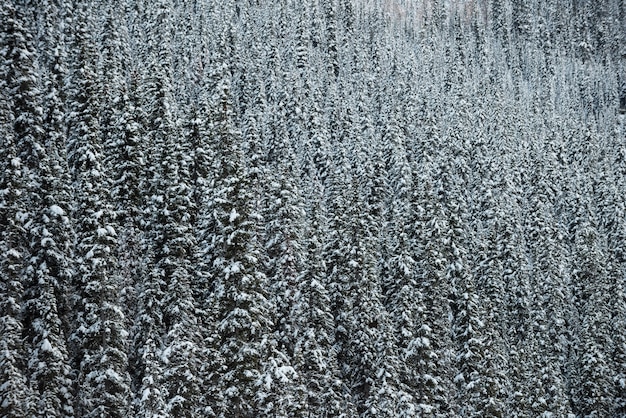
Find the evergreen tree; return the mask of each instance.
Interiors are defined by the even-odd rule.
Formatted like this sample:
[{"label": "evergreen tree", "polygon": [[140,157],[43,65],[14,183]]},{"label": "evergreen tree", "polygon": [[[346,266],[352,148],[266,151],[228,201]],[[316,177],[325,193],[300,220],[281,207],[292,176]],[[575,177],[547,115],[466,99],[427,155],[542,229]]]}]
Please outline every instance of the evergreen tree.
[{"label": "evergreen tree", "polygon": [[189,185],[190,176],[187,144],[179,140],[180,132],[175,120],[175,106],[172,97],[171,62],[168,48],[171,44],[169,15],[172,11],[172,5],[166,1],[156,5],[155,18],[163,26],[151,28],[151,40],[157,47],[151,59],[151,73],[146,87],[148,102],[146,108],[146,141],[150,147],[152,164],[148,187],[150,198],[146,229],[150,239],[148,273],[140,286],[139,300],[141,308],[137,320],[139,326],[135,341],[141,356],[138,360],[140,370],[137,378],[141,395],[137,408],[140,415],[194,416],[200,394],[200,349],[197,344],[201,339],[195,305],[192,260],[195,250],[195,240],[190,228],[194,211],[191,189]]},{"label": "evergreen tree", "polygon": [[[594,213],[589,213],[590,201],[577,203],[578,212],[570,227],[574,236],[575,250],[572,273],[576,300],[582,328],[578,337],[580,342],[576,350],[578,362],[576,384],[571,398],[578,414],[585,416],[595,416],[610,415],[612,409],[608,400],[614,398],[610,358],[613,342],[610,336],[610,325],[604,320],[610,316],[606,311],[610,305],[610,287],[608,277],[610,266],[599,240]],[[579,189],[585,189],[579,185]]]},{"label": "evergreen tree", "polygon": [[[570,320],[570,308],[567,304],[573,299],[566,296],[565,291],[572,291],[563,284],[565,277],[565,249],[558,235],[559,226],[552,218],[552,203],[558,182],[548,184],[542,175],[535,183],[538,183],[529,203],[533,208],[533,217],[527,221],[532,224],[527,226],[528,239],[532,244],[531,250],[535,260],[533,279],[530,284],[533,291],[533,306],[531,310],[532,340],[527,350],[534,358],[529,362],[541,372],[529,382],[530,388],[525,389],[534,394],[531,409],[536,413],[552,412],[564,415],[571,412],[568,400],[566,377],[563,373],[563,366],[566,362],[570,337],[569,332],[565,327],[566,321]],[[541,302],[548,299],[549,303]]]},{"label": "evergreen tree", "polygon": [[419,232],[418,244],[424,256],[417,259],[417,282],[422,294],[423,311],[421,312],[417,337],[410,347],[409,353],[418,363],[416,379],[419,383],[419,405],[423,415],[436,417],[455,414],[453,380],[455,376],[452,362],[451,315],[449,296],[450,292],[450,283],[445,273],[445,265],[444,246],[446,242],[443,236],[446,225],[443,209],[437,198],[435,186],[430,176],[431,167],[427,164],[422,170],[415,168],[414,172],[423,172],[413,183],[420,186],[416,191],[416,225]]},{"label": "evergreen tree", "polygon": [[77,398],[76,413],[85,416],[125,416],[128,412],[130,394],[127,351],[127,332],[123,311],[118,302],[119,281],[112,273],[115,261],[111,256],[116,244],[116,232],[111,225],[113,215],[105,188],[107,179],[102,167],[102,142],[98,116],[100,91],[95,65],[96,54],[91,36],[93,28],[86,4],[82,4],[75,12],[77,21],[74,36],[75,56],[71,75],[70,112],[68,119],[68,159],[73,181],[75,201],[72,214],[80,219],[76,223],[76,252],[78,267],[75,283],[76,298],[74,303],[75,319],[75,329],[71,336],[74,346],[77,369],[76,390]]},{"label": "evergreen tree", "polygon": [[12,2],[3,2],[0,13],[0,57],[2,61],[0,65],[0,132],[2,136],[1,158],[3,165],[0,176],[0,207],[2,223],[0,239],[2,257],[0,261],[0,293],[2,300],[0,307],[0,368],[1,372],[0,399],[0,415],[10,417],[30,416],[35,413],[34,394],[28,382],[27,361],[28,346],[25,345],[23,320],[25,280],[24,274],[25,262],[29,257],[28,242],[24,225],[29,219],[27,195],[29,169],[33,162],[33,138],[28,114],[22,114],[24,106],[31,110],[34,103],[26,102],[32,95],[36,80],[32,79],[34,69],[27,66],[33,61],[33,50],[28,41],[33,39],[22,24],[23,15]]},{"label": "evergreen tree", "polygon": [[162,316],[164,336],[161,358],[163,362],[163,375],[154,377],[163,380],[168,414],[175,416],[192,416],[199,391],[198,370],[200,366],[198,342],[200,338],[195,310],[191,258],[194,251],[195,242],[190,225],[193,210],[188,169],[184,156],[186,152],[183,144],[175,141],[179,136],[172,120],[167,82],[167,76],[155,79],[157,107],[152,115],[152,146],[159,159],[160,167],[155,171],[151,189],[152,211],[151,228],[151,240],[154,246],[154,257],[152,261],[150,276],[163,285]]},{"label": "evergreen tree", "polygon": [[214,371],[213,391],[220,391],[215,413],[219,416],[247,417],[260,413],[270,415],[274,412],[280,414],[280,405],[275,404],[272,394],[275,380],[290,379],[294,369],[285,362],[286,358],[277,351],[276,342],[270,332],[273,327],[273,309],[267,295],[267,279],[261,266],[260,244],[255,237],[256,223],[260,217],[254,210],[254,201],[248,175],[245,170],[241,133],[235,128],[230,82],[230,75],[227,66],[221,66],[218,71],[219,76],[216,88],[214,143],[216,147],[214,191],[210,209],[213,214],[215,227],[212,238],[214,290],[211,303],[216,320],[211,338],[224,365]]},{"label": "evergreen tree", "polygon": [[329,267],[332,280],[331,287],[331,300],[337,328],[335,333],[338,350],[338,359],[343,378],[350,389],[357,412],[364,416],[397,416],[410,415],[413,407],[410,397],[400,386],[398,371],[398,359],[390,319],[384,307],[382,291],[378,272],[379,266],[376,259],[376,220],[372,219],[366,198],[360,194],[351,171],[351,166],[347,158],[347,148],[354,137],[352,113],[341,114],[339,138],[337,145],[337,167],[332,178],[333,218],[330,224],[334,232],[334,240],[329,243]]},{"label": "evergreen tree", "polygon": [[626,151],[624,144],[624,4],[618,0],[588,2],[576,0],[386,1],[314,0],[302,2],[216,1],[0,1],[0,416],[293,416],[556,417],[626,415],[625,261]]},{"label": "evergreen tree", "polygon": [[[17,19],[24,18],[24,14],[16,14],[16,34],[9,81],[14,92],[13,111],[15,118],[14,129],[16,142],[24,147],[23,160],[27,161],[28,173],[24,201],[32,211],[24,227],[29,244],[24,271],[24,303],[23,307],[24,335],[32,349],[28,361],[29,380],[37,397],[36,414],[42,416],[71,416],[73,412],[69,361],[64,328],[61,317],[66,309],[65,296],[71,276],[71,256],[72,232],[63,206],[67,208],[67,185],[61,182],[67,179],[59,168],[63,163],[58,153],[57,136],[61,135],[56,105],[59,98],[48,97],[52,106],[49,125],[45,124],[41,93],[38,88],[38,77],[33,37]],[[46,139],[45,128],[54,129]],[[55,95],[54,89],[49,95]]]},{"label": "evergreen tree", "polygon": [[[293,359],[298,329],[298,318],[292,316],[296,310],[298,283],[302,278],[304,267],[304,249],[302,245],[302,239],[304,231],[304,211],[301,193],[297,183],[300,176],[298,172],[294,153],[289,142],[290,136],[284,130],[278,132],[280,136],[274,141],[272,154],[276,163],[268,176],[269,187],[267,193],[268,203],[266,219],[266,239],[265,248],[268,260],[267,265],[267,277],[277,311],[276,320],[276,336],[281,352]],[[297,414],[301,415],[305,406],[304,392],[300,385],[294,385],[293,392],[287,395],[296,399],[282,399],[287,403],[293,403],[296,409],[290,415]]]},{"label": "evergreen tree", "polygon": [[[334,343],[334,333],[335,325],[330,302],[322,240],[326,236],[327,224],[322,198],[312,200],[317,206],[311,209],[306,229],[306,247],[308,256],[305,270],[303,271],[298,285],[292,314],[296,322],[296,339],[294,349],[294,366],[306,386],[307,395],[306,404],[306,412],[311,415],[320,416],[336,416],[349,415],[350,411],[344,408],[347,398],[340,375]],[[324,189],[320,187],[316,190],[318,194]]]}]

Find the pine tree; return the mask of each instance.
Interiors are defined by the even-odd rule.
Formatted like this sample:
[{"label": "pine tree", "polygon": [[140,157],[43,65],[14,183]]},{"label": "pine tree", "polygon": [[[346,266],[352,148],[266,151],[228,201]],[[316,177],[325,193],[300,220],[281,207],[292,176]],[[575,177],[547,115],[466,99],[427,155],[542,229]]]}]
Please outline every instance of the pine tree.
[{"label": "pine tree", "polygon": [[267,281],[260,264],[260,244],[255,237],[259,216],[254,210],[254,200],[242,152],[242,136],[234,124],[234,119],[229,70],[226,66],[220,66],[217,75],[214,124],[216,154],[214,169],[215,176],[211,206],[215,227],[212,238],[214,291],[211,302],[216,322],[210,339],[216,348],[223,366],[213,371],[212,391],[219,391],[218,403],[214,406],[218,416],[246,417],[261,413],[271,415],[276,405],[272,403],[273,379],[289,379],[293,369],[287,365],[284,369],[280,355],[275,363],[271,360],[276,353],[276,343],[270,332],[273,327],[273,309],[266,293]]},{"label": "pine tree", "polygon": [[[192,256],[192,269],[194,278],[192,289],[196,303],[195,308],[201,334],[200,356],[203,362],[198,371],[199,377],[202,382],[209,382],[217,367],[218,359],[216,348],[212,343],[210,329],[214,327],[210,294],[213,284],[213,279],[211,243],[214,226],[213,214],[211,208],[212,185],[214,181],[214,174],[212,170],[215,158],[211,132],[212,125],[209,99],[210,85],[203,74],[202,90],[199,94],[197,106],[192,107],[184,132],[193,157],[189,171],[191,205],[195,208],[195,215],[191,218],[195,244]],[[212,416],[216,401],[210,392],[202,389],[198,403],[198,413]]]},{"label": "pine tree", "polygon": [[491,0],[492,22],[492,30],[496,39],[501,42],[505,45],[508,43],[508,31],[509,31],[506,13],[506,4],[505,0]]},{"label": "pine tree", "polygon": [[447,156],[440,171],[441,175],[439,190],[442,207],[446,216],[447,226],[443,231],[443,239],[447,244],[444,248],[443,254],[447,263],[445,273],[451,285],[451,296],[452,330],[454,342],[457,346],[455,360],[458,373],[454,379],[458,387],[458,395],[459,415],[464,416],[502,416],[503,412],[498,398],[502,395],[490,375],[494,372],[488,358],[490,347],[486,346],[488,339],[485,321],[484,309],[477,290],[476,277],[472,274],[468,249],[470,243],[475,239],[471,234],[467,225],[468,211],[468,200],[463,191],[463,186],[468,184],[468,170],[463,138],[456,137],[463,132],[456,128],[451,134],[451,155]]},{"label": "pine tree", "polygon": [[[138,107],[144,108],[145,116],[142,129],[138,132],[132,127],[129,133],[130,142],[125,150],[134,150],[139,143],[144,143],[146,148],[152,151],[148,154],[151,158],[145,162],[147,169],[143,174],[145,180],[139,182],[136,196],[146,196],[146,201],[127,207],[140,211],[135,221],[144,238],[138,244],[138,250],[142,252],[141,263],[138,267],[140,273],[139,280],[134,284],[137,303],[137,307],[131,330],[132,337],[131,364],[133,388],[136,395],[133,401],[133,413],[141,417],[168,417],[166,406],[167,393],[163,381],[164,367],[162,358],[165,308],[164,302],[167,285],[162,268],[155,267],[156,259],[159,255],[157,245],[164,246],[163,225],[158,224],[167,210],[160,179],[162,172],[159,168],[166,139],[173,134],[171,116],[164,94],[169,93],[162,85],[164,81],[164,72],[161,67],[151,66],[151,73],[137,89]],[[127,197],[132,198],[132,189],[127,189],[120,183],[122,193],[131,192]],[[158,129],[165,127],[171,130],[159,134]],[[153,56],[151,63],[158,61]]]},{"label": "pine tree", "polygon": [[[104,164],[111,180],[111,195],[115,208],[116,219],[119,223],[120,235],[119,258],[130,252],[132,256],[126,258],[138,257],[138,243],[132,237],[140,234],[141,216],[145,204],[141,189],[145,186],[144,167],[146,163],[145,148],[142,138],[145,115],[139,98],[140,74],[132,65],[129,48],[129,35],[126,28],[127,19],[120,4],[112,2],[104,9],[105,17],[100,53],[101,57],[98,70],[101,75],[104,94],[100,122],[103,133],[103,148],[105,152]],[[120,260],[124,269],[130,261]]]},{"label": "pine tree", "polygon": [[[302,245],[302,238],[304,231],[304,211],[302,197],[298,183],[300,176],[292,146],[289,140],[296,137],[288,134],[283,128],[278,132],[279,136],[272,141],[272,154],[276,163],[272,164],[268,174],[267,207],[265,235],[266,237],[265,248],[267,256],[267,277],[276,309],[276,337],[281,352],[293,359],[298,331],[298,318],[293,316],[297,301],[298,283],[304,271],[304,249]],[[300,385],[295,383],[283,396],[293,398],[282,400],[287,404],[292,403],[296,409],[287,413],[302,415],[306,403],[304,391]]]},{"label": "pine tree", "polygon": [[411,344],[408,352],[417,363],[416,376],[419,387],[418,397],[420,410],[426,416],[454,416],[455,412],[453,381],[454,373],[452,353],[450,295],[450,283],[445,273],[446,258],[444,254],[446,242],[443,235],[446,225],[443,209],[437,197],[437,190],[430,173],[431,167],[427,165],[422,168],[413,168],[414,173],[421,173],[413,182],[417,187],[414,198],[417,204],[416,211],[416,228],[419,233],[417,243],[423,256],[418,258],[416,268],[418,288],[422,296],[421,302],[424,306],[419,319],[419,326],[415,340]]},{"label": "pine tree", "polygon": [[476,403],[477,413],[484,416],[503,416],[506,412],[505,406],[506,394],[511,392],[508,386],[508,348],[505,342],[506,322],[509,317],[504,300],[506,282],[502,279],[505,275],[505,262],[500,235],[502,228],[501,222],[515,222],[511,219],[502,221],[499,218],[505,216],[499,206],[502,192],[502,185],[498,175],[499,169],[485,164],[489,154],[489,140],[481,135],[485,118],[482,106],[477,115],[471,115],[474,120],[472,126],[480,128],[479,135],[472,135],[470,158],[471,170],[469,181],[478,192],[473,194],[469,198],[471,240],[468,244],[470,248],[468,258],[473,279],[473,284],[477,297],[477,310],[473,313],[478,316],[477,320],[476,336],[482,339],[484,349],[476,363],[482,375],[478,387],[479,398]]},{"label": "pine tree", "polygon": [[[24,225],[29,217],[25,196],[27,192],[29,166],[33,163],[30,149],[34,142],[20,141],[20,137],[33,135],[25,115],[20,114],[15,115],[13,109],[33,105],[26,102],[33,89],[32,69],[24,68],[24,64],[33,59],[32,47],[28,48],[29,35],[23,25],[20,12],[12,2],[3,2],[0,13],[0,57],[2,61],[0,65],[0,132],[2,136],[1,160],[3,164],[0,176],[0,209],[1,213],[0,244],[1,248],[0,269],[1,274],[0,289],[1,300],[0,309],[0,382],[0,415],[8,417],[20,417],[32,415],[35,411],[34,394],[28,382],[27,369],[27,350],[23,340],[24,330],[22,319],[25,285],[24,268],[29,252]],[[22,96],[22,84],[27,94]]]},{"label": "pine tree", "polygon": [[[24,19],[24,15],[20,13],[16,15],[16,42],[9,82],[13,82],[14,99],[13,110],[15,117],[14,129],[16,142],[24,147],[23,158],[29,168],[27,188],[24,201],[32,211],[24,227],[29,244],[24,273],[24,301],[23,308],[24,336],[31,348],[28,363],[29,380],[37,397],[36,414],[40,416],[71,416],[73,412],[72,406],[69,358],[64,328],[61,317],[65,312],[65,293],[72,274],[70,257],[72,233],[65,211],[61,206],[67,207],[67,184],[58,184],[66,178],[62,170],[58,169],[63,163],[58,153],[57,137],[62,129],[58,119],[57,98],[49,97],[55,94],[54,89],[48,96],[51,106],[51,125],[45,123],[37,71],[33,37],[17,19]],[[45,128],[53,129],[52,134],[47,137]]]},{"label": "pine tree", "polygon": [[420,287],[420,271],[417,260],[424,255],[419,247],[419,235],[420,225],[417,193],[414,189],[412,168],[408,160],[404,139],[394,113],[386,124],[382,140],[386,147],[386,170],[388,179],[382,186],[387,183],[391,190],[388,194],[390,210],[383,237],[387,261],[383,271],[382,283],[384,288],[387,308],[394,322],[401,358],[405,366],[400,369],[400,376],[418,405],[418,409],[423,415],[432,412],[432,407],[424,389],[430,384],[428,375],[421,376],[426,362],[432,359],[430,327],[425,323],[424,293]]},{"label": "pine tree", "polygon": [[[550,412],[564,414],[571,413],[567,393],[567,383],[561,365],[565,364],[570,337],[565,325],[571,316],[569,304],[572,298],[566,296],[565,292],[572,292],[564,284],[565,276],[565,249],[558,235],[559,226],[552,217],[552,203],[558,182],[547,184],[547,173],[535,179],[536,185],[529,199],[533,209],[533,217],[526,221],[532,224],[526,226],[529,242],[533,242],[531,250],[535,261],[533,279],[530,284],[533,290],[532,299],[531,321],[532,337],[527,351],[532,357],[528,361],[538,373],[527,383],[530,387],[525,390],[533,394],[531,406],[533,413]],[[547,298],[551,300],[549,304],[542,302]]]},{"label": "pine tree", "polygon": [[[332,178],[333,217],[330,224],[334,233],[333,240],[329,242],[328,254],[331,283],[331,300],[337,328],[335,332],[339,364],[342,375],[351,392],[352,398],[358,413],[364,416],[395,416],[410,415],[413,407],[410,397],[400,386],[398,371],[398,359],[390,319],[384,307],[379,272],[379,265],[376,258],[378,222],[372,215],[375,211],[370,207],[366,190],[361,194],[351,170],[356,173],[362,161],[356,160],[353,165],[347,160],[348,147],[352,145],[355,125],[352,112],[349,107],[345,113],[339,113],[338,121],[341,130],[337,134],[335,169]],[[352,155],[359,156],[358,147]]]},{"label": "pine tree", "polygon": [[201,366],[199,342],[201,338],[195,305],[192,260],[195,250],[195,240],[191,231],[192,217],[194,210],[189,171],[188,144],[180,140],[180,131],[175,119],[176,109],[173,99],[170,52],[171,40],[170,36],[172,3],[166,1],[157,3],[153,18],[162,25],[151,29],[150,40],[156,47],[150,59],[150,70],[145,88],[146,108],[145,142],[150,146],[151,166],[147,190],[150,200],[147,206],[146,233],[150,240],[147,250],[148,272],[139,285],[138,299],[140,304],[136,325],[135,345],[138,352],[138,373],[136,377],[140,395],[136,407],[140,416],[194,416],[200,395],[200,381],[199,370]]},{"label": "pine tree", "polygon": [[305,241],[307,252],[306,267],[301,276],[297,288],[292,314],[296,322],[296,339],[293,356],[294,366],[306,388],[307,393],[306,410],[311,416],[336,416],[349,415],[350,411],[346,411],[344,406],[347,399],[340,375],[334,343],[335,322],[330,307],[330,299],[324,254],[324,240],[327,230],[327,222],[323,205],[323,189],[319,183],[314,196],[308,200],[316,205],[310,209],[309,220],[306,227]]},{"label": "pine tree", "polygon": [[76,10],[77,23],[74,38],[74,47],[76,54],[71,75],[70,112],[68,119],[68,161],[71,169],[75,198],[73,215],[79,217],[76,226],[77,241],[76,252],[78,269],[74,285],[76,289],[75,312],[75,329],[71,336],[74,345],[78,375],[76,381],[77,400],[76,413],[85,416],[125,416],[128,412],[130,394],[127,351],[127,332],[123,311],[118,302],[119,282],[111,272],[115,261],[111,256],[116,244],[116,232],[111,225],[113,215],[104,186],[108,183],[102,167],[101,135],[98,117],[100,92],[95,65],[96,54],[91,36],[93,29],[85,3]]},{"label": "pine tree", "polygon": [[163,375],[154,377],[163,380],[164,394],[167,400],[166,411],[174,416],[192,416],[199,392],[198,370],[200,367],[198,342],[200,338],[195,310],[191,258],[194,251],[195,242],[190,225],[193,210],[188,169],[184,156],[186,152],[183,144],[175,141],[178,137],[169,109],[171,104],[167,85],[167,76],[156,80],[157,106],[156,112],[152,116],[152,144],[155,154],[159,156],[160,167],[154,173],[151,199],[154,206],[150,209],[154,214],[151,220],[151,239],[154,246],[154,257],[150,275],[163,284],[162,316],[164,336],[161,358],[163,362]]},{"label": "pine tree", "polygon": [[[572,394],[572,402],[578,414],[585,416],[608,416],[611,412],[610,400],[615,397],[612,384],[613,374],[610,359],[613,344],[609,322],[605,321],[610,316],[606,309],[611,306],[608,273],[610,266],[602,247],[596,225],[596,215],[590,210],[591,202],[582,200],[576,204],[575,218],[570,225],[574,237],[573,284],[581,325],[579,344],[576,348],[578,364],[575,389]],[[576,188],[584,191],[585,187],[580,185]],[[583,196],[591,196],[588,191]]]},{"label": "pine tree", "polygon": [[337,11],[336,1],[332,0],[325,0],[322,4],[324,16],[326,33],[326,51],[328,58],[328,71],[336,77],[339,76],[340,67],[338,47]]}]

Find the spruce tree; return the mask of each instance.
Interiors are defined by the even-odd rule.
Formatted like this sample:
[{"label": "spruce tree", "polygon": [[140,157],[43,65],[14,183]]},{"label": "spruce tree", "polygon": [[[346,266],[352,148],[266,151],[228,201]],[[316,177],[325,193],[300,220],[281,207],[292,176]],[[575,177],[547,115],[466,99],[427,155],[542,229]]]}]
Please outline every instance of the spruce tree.
[{"label": "spruce tree", "polygon": [[346,411],[344,406],[347,399],[338,366],[334,332],[335,324],[331,310],[326,263],[323,257],[324,240],[328,226],[321,196],[323,188],[319,183],[316,192],[319,196],[312,201],[315,206],[311,208],[306,227],[305,241],[307,252],[306,267],[299,279],[292,314],[296,322],[296,335],[293,358],[295,368],[300,377],[300,381],[306,385],[306,413],[317,416],[336,416],[349,415],[350,411]]},{"label": "spruce tree", "polygon": [[77,369],[76,388],[77,403],[76,413],[85,416],[125,416],[128,412],[130,394],[127,351],[127,332],[123,311],[119,304],[119,282],[113,272],[114,260],[112,256],[116,243],[116,230],[111,226],[113,214],[105,187],[108,181],[102,167],[102,142],[98,114],[100,107],[100,88],[95,66],[96,53],[91,35],[93,28],[86,4],[81,4],[75,13],[76,23],[73,46],[75,53],[70,80],[72,89],[69,95],[71,112],[68,118],[68,160],[72,176],[75,200],[72,215],[78,218],[76,225],[76,254],[78,266],[74,285],[76,296],[74,303],[75,327],[71,337],[73,343]]},{"label": "spruce tree", "polygon": [[226,65],[218,67],[215,97],[214,142],[217,151],[213,169],[215,176],[211,206],[215,226],[211,237],[213,276],[212,312],[216,320],[209,342],[215,345],[222,366],[213,371],[213,380],[210,384],[218,402],[214,407],[218,416],[245,417],[260,413],[271,414],[275,405],[270,397],[274,384],[273,379],[289,379],[293,369],[287,367],[283,369],[279,356],[277,364],[270,361],[277,349],[274,339],[270,332],[273,327],[273,310],[267,294],[267,280],[261,265],[260,243],[256,239],[256,226],[259,216],[255,211],[249,175],[245,170],[245,161],[242,151],[242,137],[235,124],[230,86],[230,72]]},{"label": "spruce tree", "polygon": [[[1,247],[0,269],[1,273],[0,292],[2,299],[0,306],[0,365],[2,386],[0,384],[0,414],[12,418],[35,414],[34,393],[28,382],[27,353],[23,338],[24,330],[22,315],[24,308],[24,293],[26,281],[24,275],[25,261],[30,257],[24,226],[29,217],[26,198],[27,194],[29,165],[33,163],[31,153],[33,142],[22,143],[20,136],[32,134],[26,115],[14,114],[13,108],[32,104],[26,103],[28,93],[32,94],[35,81],[32,77],[32,69],[24,68],[24,63],[33,60],[32,49],[27,49],[29,36],[23,24],[20,12],[12,2],[3,2],[0,13],[0,56],[2,60],[0,67],[0,130],[2,137],[1,159],[3,165],[0,176],[0,207],[2,223],[0,242]],[[27,95],[21,95],[22,84],[25,88]]]},{"label": "spruce tree", "polygon": [[152,116],[152,145],[154,152],[159,158],[160,167],[154,172],[155,176],[152,180],[151,195],[153,216],[150,220],[154,256],[149,274],[163,284],[162,316],[164,336],[161,358],[163,362],[163,376],[153,376],[162,380],[167,403],[166,408],[167,412],[175,416],[192,416],[199,391],[198,370],[200,366],[198,341],[200,337],[193,296],[192,255],[194,251],[195,242],[190,225],[193,209],[188,170],[184,157],[185,152],[184,144],[174,141],[179,137],[170,112],[169,92],[166,85],[167,77],[156,79],[157,107],[156,111]]},{"label": "spruce tree", "polygon": [[39,86],[33,37],[19,21],[24,19],[23,13],[16,13],[16,43],[13,50],[12,67],[8,80],[14,92],[13,111],[15,118],[14,129],[16,142],[24,149],[23,158],[29,170],[23,202],[32,210],[24,229],[28,245],[24,274],[24,303],[23,307],[24,337],[31,348],[28,363],[29,380],[37,397],[35,413],[40,416],[70,416],[73,414],[69,358],[62,315],[66,313],[65,298],[71,276],[71,259],[72,231],[63,206],[67,208],[67,184],[61,183],[67,179],[61,168],[64,162],[59,155],[57,137],[63,133],[58,119],[58,97],[54,97],[55,89],[49,93],[51,125],[46,123]]}]

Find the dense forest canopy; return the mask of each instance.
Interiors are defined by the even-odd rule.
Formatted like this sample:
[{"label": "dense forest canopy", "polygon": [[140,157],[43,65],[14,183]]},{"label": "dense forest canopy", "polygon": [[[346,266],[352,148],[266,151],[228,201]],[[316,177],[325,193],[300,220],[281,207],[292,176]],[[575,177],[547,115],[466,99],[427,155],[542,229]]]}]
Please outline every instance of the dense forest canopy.
[{"label": "dense forest canopy", "polygon": [[0,409],[0,417],[626,417],[626,3],[621,0],[267,0],[0,0]]}]

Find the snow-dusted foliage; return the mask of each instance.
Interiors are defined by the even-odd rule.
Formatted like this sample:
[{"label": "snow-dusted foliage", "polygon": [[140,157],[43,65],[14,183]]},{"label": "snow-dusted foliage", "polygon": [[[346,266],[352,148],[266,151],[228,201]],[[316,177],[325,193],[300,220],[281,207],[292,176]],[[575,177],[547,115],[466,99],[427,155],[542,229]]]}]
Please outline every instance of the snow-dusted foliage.
[{"label": "snow-dusted foliage", "polygon": [[626,415],[626,38],[626,10],[623,0],[462,0],[144,1],[0,0],[0,416],[5,417],[619,417]]}]

